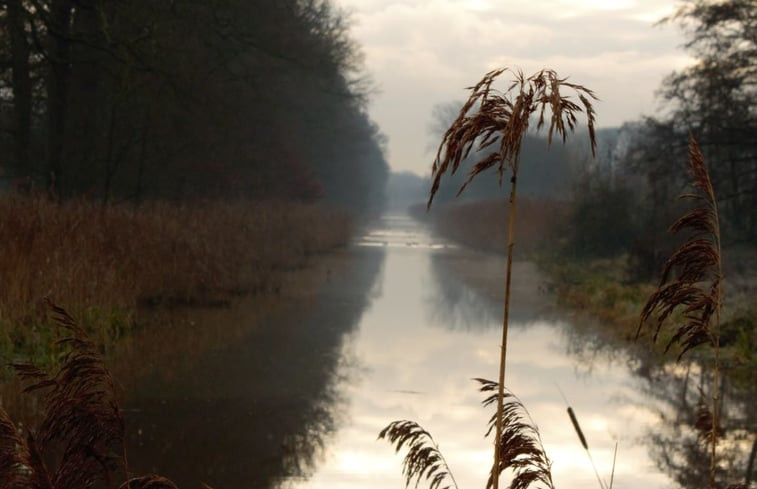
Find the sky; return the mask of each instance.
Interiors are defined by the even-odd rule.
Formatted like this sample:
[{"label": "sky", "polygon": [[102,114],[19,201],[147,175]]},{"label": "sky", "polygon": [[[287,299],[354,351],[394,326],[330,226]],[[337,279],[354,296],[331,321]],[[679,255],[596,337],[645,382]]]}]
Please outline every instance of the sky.
[{"label": "sky", "polygon": [[685,38],[675,24],[654,25],[659,19],[671,13],[677,4],[671,0],[333,0],[350,18],[352,38],[362,47],[364,67],[374,86],[368,113],[388,138],[387,157],[392,170],[428,175],[438,140],[431,132],[433,106],[466,100],[468,93],[466,88],[476,83],[488,71],[501,67],[521,69],[527,76],[543,68],[555,69],[559,75],[593,90],[601,100],[595,105],[599,127],[613,127],[660,110],[660,102],[654,95],[666,75],[689,64],[691,60],[681,48]]}]

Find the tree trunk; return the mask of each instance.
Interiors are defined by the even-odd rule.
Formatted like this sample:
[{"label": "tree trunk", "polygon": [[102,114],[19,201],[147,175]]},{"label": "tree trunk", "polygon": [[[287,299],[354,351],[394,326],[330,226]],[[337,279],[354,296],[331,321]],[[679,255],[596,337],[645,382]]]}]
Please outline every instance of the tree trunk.
[{"label": "tree trunk", "polygon": [[30,49],[26,34],[26,24],[28,14],[23,5],[21,0],[7,0],[7,21],[11,47],[12,84],[14,115],[13,135],[15,140],[16,167],[21,177],[32,174],[30,152],[32,90],[29,59]]},{"label": "tree trunk", "polygon": [[62,197],[63,181],[63,152],[67,113],[71,57],[69,39],[70,35],[72,11],[72,0],[53,0],[50,5],[47,42],[49,69],[47,81],[47,114],[48,118],[47,151],[47,181],[48,191],[58,198]]}]

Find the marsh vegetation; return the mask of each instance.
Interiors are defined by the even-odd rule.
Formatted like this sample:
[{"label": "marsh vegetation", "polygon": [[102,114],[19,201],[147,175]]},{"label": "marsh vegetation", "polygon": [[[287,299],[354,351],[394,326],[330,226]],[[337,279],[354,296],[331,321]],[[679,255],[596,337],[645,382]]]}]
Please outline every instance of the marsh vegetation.
[{"label": "marsh vegetation", "polygon": [[55,328],[45,318],[44,309],[39,306],[42,297],[50,297],[66,305],[101,347],[108,350],[139,323],[138,312],[139,307],[180,304],[223,305],[240,296],[252,294],[275,295],[282,287],[282,274],[292,269],[302,268],[312,256],[345,244],[351,233],[351,220],[346,212],[315,205],[263,203],[210,203],[182,206],[159,202],[137,208],[127,205],[101,207],[98,203],[76,200],[58,204],[43,198],[3,197],[0,201],[0,235],[4,248],[0,261],[0,272],[3,277],[14,277],[0,291],[0,333],[4,339],[2,353],[6,361],[32,356],[44,361],[51,346]]},{"label": "marsh vegetation", "polygon": [[[757,347],[755,320],[756,218],[754,7],[749,1],[684,2],[669,21],[680,23],[690,36],[686,47],[700,62],[667,78],[661,91],[669,111],[617,129],[595,129],[594,92],[548,69],[527,76],[517,70],[493,70],[473,87],[468,101],[443,114],[434,172],[414,199],[436,200],[428,221],[444,239],[426,235],[403,216],[370,222],[381,207],[387,172],[384,136],[366,114],[371,91],[345,16],[327,0],[267,2],[0,0],[0,343],[0,360],[15,367],[4,370],[0,414],[0,488],[174,487],[167,478],[131,474],[159,472],[184,487],[335,487],[338,482],[368,487],[378,479],[467,487],[472,480],[496,488],[507,471],[511,488],[599,485],[603,489],[625,482],[692,487],[754,486]],[[442,419],[439,437],[412,420],[391,423],[380,435],[408,453],[402,479],[390,479],[383,463],[386,446],[365,448],[394,414]],[[571,367],[606,356],[616,361],[590,388],[572,383],[563,403],[552,383],[573,381]],[[489,414],[469,409],[481,399],[464,378],[495,373],[498,381],[478,380]],[[619,408],[601,383],[632,383]],[[629,431],[643,426],[648,455],[632,450]],[[494,455],[473,448],[485,432],[493,438]],[[694,182],[694,209],[674,199]],[[599,466],[578,474],[586,451]],[[421,178],[391,181],[406,193]],[[502,337],[491,332],[504,305]],[[610,446],[622,444],[616,473]],[[585,423],[591,403],[604,406]],[[680,237],[664,233],[671,221]],[[532,389],[519,399],[510,389]],[[522,351],[507,349],[514,338]]]}]

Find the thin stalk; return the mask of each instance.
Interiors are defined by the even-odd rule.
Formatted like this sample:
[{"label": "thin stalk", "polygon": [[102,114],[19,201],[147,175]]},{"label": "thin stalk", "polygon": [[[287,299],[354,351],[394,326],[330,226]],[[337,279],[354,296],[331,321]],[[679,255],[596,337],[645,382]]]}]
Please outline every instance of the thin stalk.
[{"label": "thin stalk", "polygon": [[587,447],[586,451],[596,477],[600,486],[600,489],[607,489],[605,484],[602,479],[596,467],[596,465],[590,452]]},{"label": "thin stalk", "polygon": [[717,439],[718,433],[720,374],[720,322],[723,299],[722,283],[723,279],[722,270],[721,247],[719,219],[717,203],[714,197],[714,190],[710,181],[708,190],[711,196],[714,218],[714,235],[717,252],[717,297],[714,331],[712,340],[714,344],[715,356],[715,361],[713,377],[712,402],[712,429],[711,442],[710,489],[716,489],[715,477],[717,462],[716,455]]},{"label": "thin stalk", "polygon": [[[710,488],[715,489],[716,485],[715,478],[717,463],[716,453],[719,410],[719,403],[720,363],[719,332],[713,337],[715,352],[715,358],[712,400],[712,418],[711,451],[710,455],[711,459],[710,470]],[[716,329],[719,329],[720,309],[719,303],[716,315]]]},{"label": "thin stalk", "polygon": [[494,465],[492,473],[493,481],[493,489],[498,489],[500,453],[500,442],[503,426],[504,387],[507,345],[509,310],[511,290],[511,275],[514,244],[515,225],[518,158],[513,163],[511,182],[511,188],[508,209],[508,247],[505,295],[502,334],[502,340],[499,371],[499,380],[494,457]]},{"label": "thin stalk", "polygon": [[747,488],[750,486],[754,465],[755,459],[757,455],[757,436],[753,442],[751,451],[748,460],[744,484]]},{"label": "thin stalk", "polygon": [[[579,440],[587,454],[600,487],[600,489],[607,489],[607,485],[603,481],[597,469],[589,448],[585,435],[583,433],[574,411],[573,410],[564,394],[557,383],[555,383],[556,386],[567,407],[567,412]],[[613,475],[614,473],[614,468],[615,460],[613,460]],[[616,452],[617,450],[617,442],[616,444]]]},{"label": "thin stalk", "polygon": [[449,475],[455,489],[459,489],[459,486],[453,474],[449,464],[447,462],[437,443],[432,440],[435,448],[444,465],[447,469],[447,475]]},{"label": "thin stalk", "polygon": [[616,442],[614,451],[612,467],[610,478],[609,489],[612,489],[614,480],[614,476],[616,464],[617,453],[618,443]]},{"label": "thin stalk", "polygon": [[131,489],[131,476],[128,467],[128,460],[127,456],[126,443],[122,443],[122,467],[124,474],[126,489]]}]

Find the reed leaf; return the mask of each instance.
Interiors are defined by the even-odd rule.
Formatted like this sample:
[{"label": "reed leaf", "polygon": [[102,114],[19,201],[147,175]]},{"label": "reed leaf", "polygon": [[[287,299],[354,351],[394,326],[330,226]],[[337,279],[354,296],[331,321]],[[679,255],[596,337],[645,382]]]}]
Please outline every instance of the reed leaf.
[{"label": "reed leaf", "polygon": [[423,478],[428,481],[430,489],[457,489],[457,484],[441,452],[430,434],[416,422],[407,420],[399,420],[391,423],[380,432],[378,439],[385,439],[395,446],[395,451],[399,452],[403,447],[407,447],[407,453],[403,460],[403,466],[402,470],[407,488],[415,478],[416,489]]},{"label": "reed leaf", "polygon": [[712,439],[712,432],[713,414],[704,398],[701,398],[698,402],[696,407],[694,421],[694,427],[698,434],[700,440],[705,443],[709,444]]},{"label": "reed leaf", "polygon": [[47,471],[37,450],[34,439],[30,434],[24,438],[4,410],[0,407],[0,489],[53,489],[53,483],[48,476]]},{"label": "reed leaf", "polygon": [[[544,450],[538,429],[531,418],[522,402],[511,392],[506,390],[504,394],[504,400],[502,412],[502,432],[499,440],[500,452],[500,457],[497,476],[508,470],[512,471],[513,476],[509,486],[510,489],[526,489],[534,486],[554,489],[551,472],[551,463]],[[499,396],[499,386],[498,382],[477,378],[481,392],[492,393],[481,402],[486,407],[496,404]],[[496,412],[489,420],[486,437],[496,428]],[[495,477],[491,473],[487,485],[487,489],[493,487]]]}]

